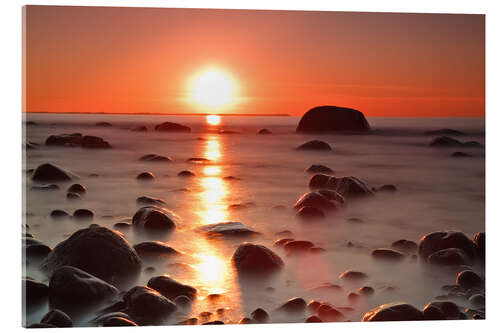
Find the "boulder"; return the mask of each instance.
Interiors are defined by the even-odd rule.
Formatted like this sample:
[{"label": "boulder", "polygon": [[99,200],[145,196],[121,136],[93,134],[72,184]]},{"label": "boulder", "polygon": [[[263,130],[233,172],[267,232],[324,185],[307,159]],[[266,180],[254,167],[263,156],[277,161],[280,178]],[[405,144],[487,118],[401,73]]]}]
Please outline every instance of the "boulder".
[{"label": "boulder", "polygon": [[195,173],[191,171],[187,170],[182,170],[184,171],[180,171],[177,175],[177,176],[182,177],[191,177],[195,176]]},{"label": "boulder", "polygon": [[261,308],[258,308],[252,312],[251,315],[252,319],[259,323],[265,323],[269,321],[269,316],[267,312]]},{"label": "boulder", "polygon": [[[448,301],[432,301],[426,305],[422,311],[425,319],[441,320],[445,319],[450,320],[454,320],[459,319],[460,314],[460,310],[456,304],[452,302]],[[439,317],[441,312],[444,316],[444,318],[432,318],[435,317]],[[435,310],[431,310],[432,307]]]},{"label": "boulder", "polygon": [[150,181],[154,179],[155,178],[153,174],[154,173],[148,172],[142,172],[136,176],[136,179],[142,181]]},{"label": "boulder", "polygon": [[302,298],[297,297],[290,299],[282,305],[280,306],[278,310],[280,310],[288,312],[301,312],[305,311],[307,305],[304,299]]},{"label": "boulder", "polygon": [[344,315],[339,311],[328,304],[321,304],[317,311],[318,315],[319,318],[323,321],[339,321],[343,319]]},{"label": "boulder", "polygon": [[391,248],[403,252],[407,254],[411,254],[416,252],[418,248],[418,245],[414,242],[409,240],[403,239],[396,241],[391,244]]},{"label": "boulder", "polygon": [[257,134],[262,135],[269,135],[273,133],[269,130],[264,128],[264,129],[259,130]]},{"label": "boulder", "polygon": [[257,245],[250,243],[242,243],[236,250],[232,257],[232,261],[239,273],[268,273],[276,271],[282,268],[285,265],[280,257],[268,248],[262,245]]},{"label": "boulder", "polygon": [[409,304],[405,303],[391,303],[387,304],[383,304],[378,307],[373,309],[368,312],[363,316],[362,321],[413,321],[422,320],[423,316],[422,312],[413,306]]},{"label": "boulder", "polygon": [[339,204],[337,202],[330,200],[324,196],[316,192],[309,192],[304,194],[298,199],[294,205],[294,208],[298,210],[303,207],[312,207],[316,208],[320,210],[334,210],[339,208]]},{"label": "boulder", "polygon": [[296,148],[298,150],[313,150],[326,151],[330,151],[332,150],[331,146],[327,143],[319,140],[313,140],[305,143],[301,145]]},{"label": "boulder", "polygon": [[118,290],[112,285],[80,269],[70,266],[62,266],[57,269],[53,273],[49,283],[49,295],[51,303],[59,305],[90,305],[95,303],[99,303],[112,297],[118,294]]},{"label": "boulder", "polygon": [[26,237],[22,239],[23,248],[23,252],[28,256],[34,258],[42,258],[48,255],[52,250],[51,248],[40,241],[30,237]]},{"label": "boulder", "polygon": [[74,133],[72,134],[68,134],[52,135],[47,138],[45,142],[45,145],[50,146],[81,146],[83,137],[82,134],[78,133]]},{"label": "boulder", "polygon": [[398,251],[390,249],[380,248],[378,249],[373,250],[371,254],[374,259],[384,260],[397,261],[404,259],[405,255],[402,253]]},{"label": "boulder", "polygon": [[49,291],[48,286],[42,283],[29,278],[25,278],[27,279],[22,279],[22,291],[24,295],[27,304],[31,304],[40,302],[46,299]]},{"label": "boulder", "polygon": [[162,199],[145,196],[141,196],[136,199],[136,203],[139,205],[150,205],[165,206],[166,204],[167,203],[163,200]]},{"label": "boulder", "polygon": [[421,238],[418,251],[421,258],[427,260],[432,253],[449,248],[458,248],[465,252],[470,259],[474,259],[476,256],[476,248],[474,243],[464,233],[456,231],[439,231],[437,232],[429,233]]},{"label": "boulder", "polygon": [[335,201],[341,204],[344,204],[345,202],[345,198],[338,192],[334,190],[326,189],[320,189],[322,190],[318,190],[317,192],[328,199],[331,200]]},{"label": "boulder", "polygon": [[466,270],[457,274],[456,283],[456,284],[460,286],[466,290],[473,288],[482,288],[484,285],[484,283],[480,276],[474,272],[470,270]]},{"label": "boulder", "polygon": [[71,327],[73,326],[73,322],[71,318],[65,313],[62,311],[57,309],[53,309],[46,314],[44,316],[41,320],[41,323],[45,324],[49,324],[58,327]]},{"label": "boulder", "polygon": [[359,293],[366,296],[373,295],[374,293],[374,289],[372,287],[368,286],[362,286],[364,287],[360,287],[358,290]]},{"label": "boulder", "polygon": [[53,210],[50,214],[50,217],[53,219],[59,219],[69,217],[69,214],[66,212],[62,210],[56,209],[57,210]]},{"label": "boulder", "polygon": [[81,196],[79,194],[71,192],[69,192],[66,194],[66,198],[69,200],[80,200],[81,198]]},{"label": "boulder", "polygon": [[303,220],[317,220],[325,218],[325,216],[324,212],[320,209],[313,207],[308,206],[304,206],[300,208],[296,214],[297,217]]},{"label": "boulder", "polygon": [[332,174],[335,172],[330,168],[322,165],[316,165],[312,164],[308,169],[307,167],[306,172],[313,173]]},{"label": "boulder", "polygon": [[123,298],[127,308],[127,312],[131,315],[134,320],[140,324],[151,324],[158,323],[176,310],[177,306],[170,300],[152,288],[143,286],[136,286],[128,291]]},{"label": "boulder", "polygon": [[471,296],[470,296],[468,300],[471,306],[475,309],[484,309],[485,307],[485,296],[481,294],[475,294]]},{"label": "boulder", "polygon": [[111,146],[108,142],[101,138],[96,136],[90,136],[86,135],[88,136],[83,136],[81,144],[83,148],[98,149],[104,149],[111,148]]},{"label": "boulder", "polygon": [[83,185],[79,184],[73,184],[68,188],[67,192],[80,194],[84,194],[86,193],[86,189]]},{"label": "boulder", "polygon": [[359,271],[351,270],[347,270],[340,274],[339,277],[341,279],[351,281],[359,281],[367,278],[368,277],[367,274]]},{"label": "boulder", "polygon": [[485,233],[483,232],[479,232],[475,234],[474,237],[473,241],[476,246],[478,255],[483,259],[485,258],[485,253],[486,249],[485,244]]},{"label": "boulder", "polygon": [[191,132],[191,128],[188,127],[183,125],[171,122],[163,122],[155,127],[155,131],[166,132]]},{"label": "boulder", "polygon": [[195,229],[199,232],[203,233],[208,236],[243,236],[241,237],[251,236],[259,234],[258,232],[240,222],[224,222],[218,223],[205,225]]},{"label": "boulder", "polygon": [[165,156],[154,154],[146,154],[148,155],[144,155],[139,158],[140,161],[159,162],[171,162],[172,160],[172,158]]},{"label": "boulder", "polygon": [[206,158],[196,157],[191,157],[193,158],[189,158],[185,161],[188,163],[201,164],[206,164],[211,162],[212,161]]},{"label": "boulder", "polygon": [[176,226],[173,220],[169,215],[169,213],[167,210],[157,207],[151,206],[147,206],[139,209],[134,215],[132,220],[132,224],[137,227],[141,227],[146,229],[150,229],[168,231],[175,229]]},{"label": "boulder", "polygon": [[309,187],[312,189],[326,188],[327,184],[330,179],[330,176],[325,174],[323,174],[319,173],[321,174],[316,174],[311,177],[309,181]]},{"label": "boulder", "polygon": [[180,255],[180,253],[173,248],[167,245],[166,243],[158,241],[146,241],[133,246],[138,254],[142,257],[170,256],[173,255]]},{"label": "boulder", "polygon": [[94,215],[95,214],[91,211],[87,209],[76,209],[73,214],[73,218],[81,220],[89,220],[93,219]]},{"label": "boulder", "polygon": [[315,315],[312,315],[307,318],[306,318],[305,322],[308,323],[318,323],[323,321],[319,318],[319,317]]},{"label": "boulder", "polygon": [[442,136],[434,139],[429,145],[433,147],[457,147],[462,146],[462,142],[447,136]]},{"label": "boulder", "polygon": [[159,276],[153,277],[148,281],[147,286],[157,291],[164,296],[170,299],[174,299],[179,296],[183,295],[188,297],[192,300],[195,300],[197,293],[196,289],[188,285],[183,284],[177,281],[166,275]]},{"label": "boulder", "polygon": [[367,121],[362,112],[353,109],[335,106],[319,106],[311,109],[303,115],[296,129],[296,133],[321,133],[344,132],[366,132],[370,131],[370,126]]},{"label": "boulder", "polygon": [[366,184],[357,178],[352,176],[339,178],[335,177],[330,177],[326,185],[328,189],[334,190],[341,194],[344,197],[355,198],[369,196],[374,193],[366,186]]},{"label": "boulder", "polygon": [[45,260],[43,264],[43,269],[52,272],[63,266],[73,266],[107,281],[111,281],[122,276],[126,276],[138,271],[141,266],[141,260],[136,252],[122,235],[107,228],[95,225],[93,225],[87,228],[79,230],[74,233],[67,239],[58,244]]},{"label": "boulder", "polygon": [[467,265],[471,263],[471,261],[467,254],[463,250],[456,248],[446,248],[448,249],[443,249],[435,252],[430,255],[427,259],[429,263],[442,266],[450,266]]},{"label": "boulder", "polygon": [[145,126],[138,126],[133,128],[132,127],[131,131],[138,132],[147,132],[147,127]]},{"label": "boulder", "polygon": [[41,165],[36,168],[32,174],[31,179],[38,182],[60,182],[69,181],[73,178],[68,172],[52,164],[47,163]]},{"label": "boulder", "polygon": [[110,317],[106,319],[102,322],[102,326],[105,327],[119,327],[134,326],[138,326],[135,322],[129,319],[118,316],[113,316],[115,317]]},{"label": "boulder", "polygon": [[299,253],[308,252],[311,248],[315,247],[313,243],[309,241],[295,240],[290,240],[284,244],[284,248],[285,250],[288,254]]}]

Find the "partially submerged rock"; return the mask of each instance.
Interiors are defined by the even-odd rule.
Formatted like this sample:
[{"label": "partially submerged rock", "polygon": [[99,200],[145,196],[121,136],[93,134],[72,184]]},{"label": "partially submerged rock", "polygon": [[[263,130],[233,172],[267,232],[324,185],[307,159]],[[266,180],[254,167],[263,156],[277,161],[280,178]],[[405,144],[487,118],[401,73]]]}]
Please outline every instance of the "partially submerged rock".
[{"label": "partially submerged rock", "polygon": [[32,174],[31,179],[38,182],[58,182],[69,181],[73,178],[71,174],[64,170],[54,165],[46,163],[37,167]]},{"label": "partially submerged rock", "polygon": [[155,127],[155,131],[166,132],[191,132],[191,128],[188,127],[183,125],[171,122],[163,122]]},{"label": "partially submerged rock", "polygon": [[298,199],[294,205],[294,208],[298,210],[304,207],[312,207],[316,208],[320,210],[335,210],[341,208],[338,202],[334,200],[331,200],[323,195],[319,193],[315,192],[309,192],[304,194]]},{"label": "partially submerged rock", "polygon": [[332,150],[331,146],[327,143],[319,140],[313,140],[305,143],[301,145],[296,148],[298,150],[313,150],[326,151],[330,151]]},{"label": "partially submerged rock", "polygon": [[195,173],[191,171],[187,170],[182,170],[184,171],[180,171],[177,175],[180,177],[194,177],[195,175]]},{"label": "partially submerged rock", "polygon": [[147,127],[145,126],[138,126],[133,128],[132,127],[131,131],[138,132],[147,132]]},{"label": "partially submerged rock", "polygon": [[269,135],[273,133],[269,130],[264,128],[264,129],[259,130],[257,134],[262,135]]},{"label": "partially submerged rock", "polygon": [[308,206],[304,206],[300,208],[296,214],[297,217],[303,220],[319,220],[325,218],[325,216],[324,212],[320,209],[313,207]]},{"label": "partially submerged rock", "polygon": [[458,274],[456,280],[456,284],[467,290],[468,289],[475,288],[479,288],[483,287],[484,283],[480,276],[474,272],[470,270],[466,270],[459,273]]},{"label": "partially submerged rock", "polygon": [[161,256],[179,255],[180,253],[173,248],[167,245],[166,243],[158,241],[146,241],[133,246],[138,254],[142,257]]},{"label": "partially submerged rock", "polygon": [[391,248],[403,252],[407,254],[411,254],[416,252],[418,248],[418,245],[414,242],[409,240],[403,239],[396,241],[391,244]]},{"label": "partially submerged rock", "polygon": [[183,295],[188,297],[193,301],[196,297],[197,293],[196,289],[188,285],[183,284],[177,281],[166,275],[159,276],[153,277],[148,281],[147,286],[157,291],[164,296],[170,299],[174,299],[179,296]]},{"label": "partially submerged rock", "polygon": [[276,271],[282,268],[284,264],[281,258],[267,247],[250,243],[242,243],[236,250],[232,257],[232,261],[239,273],[268,273]]},{"label": "partially submerged rock", "polygon": [[306,172],[313,173],[332,174],[335,172],[330,168],[323,165],[318,165],[312,164],[308,169],[307,167]]},{"label": "partially submerged rock", "polygon": [[152,324],[157,323],[175,311],[178,307],[173,302],[155,290],[151,288],[143,286],[136,286],[128,291],[123,298],[126,304],[127,312],[133,317],[135,321],[141,324]]},{"label": "partially submerged rock", "polygon": [[470,259],[474,259],[476,256],[476,249],[475,245],[464,233],[456,231],[438,231],[426,235],[421,238],[419,245],[419,254],[422,259],[427,260],[430,255],[441,250],[451,248],[458,248],[465,252]]},{"label": "partially submerged rock", "polygon": [[422,311],[423,313],[424,319],[429,320],[455,320],[459,319],[460,315],[460,310],[456,304],[452,302],[448,301],[434,301],[429,303],[424,307]]},{"label": "partially submerged rock", "polygon": [[344,280],[353,281],[359,281],[367,278],[368,277],[367,274],[359,271],[353,270],[347,270],[340,274],[339,278]]},{"label": "partially submerged rock", "polygon": [[307,305],[304,299],[297,297],[290,299],[278,308],[280,310],[288,312],[301,312],[305,311]]},{"label": "partially submerged rock", "polygon": [[58,309],[54,309],[46,313],[41,320],[42,325],[43,324],[49,324],[58,327],[73,327],[73,322],[71,318],[65,313],[62,311]]},{"label": "partially submerged rock", "polygon": [[111,148],[111,146],[108,142],[101,138],[96,136],[83,136],[81,144],[83,148],[100,149],[106,149]]},{"label": "partially submerged rock", "polygon": [[161,230],[168,231],[175,229],[175,224],[173,220],[169,215],[169,213],[167,210],[157,207],[151,206],[147,206],[139,209],[134,215],[132,220],[132,224],[137,227],[141,227],[147,229]]},{"label": "partially submerged rock", "polygon": [[155,154],[146,154],[148,155],[144,155],[139,158],[140,161],[159,162],[171,162],[172,160],[170,157],[166,156],[159,155]]},{"label": "partially submerged rock", "polygon": [[80,194],[84,194],[86,193],[86,189],[83,185],[79,184],[73,184],[68,188],[67,192]]},{"label": "partially submerged rock", "polygon": [[448,249],[443,249],[435,252],[429,255],[427,259],[429,263],[442,266],[450,266],[467,265],[471,263],[471,259],[468,256],[463,250],[456,248],[446,248]]},{"label": "partially submerged rock", "polygon": [[93,225],[87,228],[78,230],[67,239],[58,244],[45,260],[42,267],[47,271],[52,272],[63,266],[73,266],[107,281],[112,281],[117,278],[129,275],[140,269],[141,265],[141,261],[135,250],[131,247],[127,240],[119,233],[104,227]]},{"label": "partially submerged rock", "polygon": [[301,119],[296,129],[296,133],[322,133],[345,132],[366,132],[370,131],[370,127],[362,112],[353,109],[335,106],[318,106],[320,107],[315,107],[306,112]]},{"label": "partially submerged rock", "polygon": [[422,320],[423,316],[422,312],[413,306],[409,304],[405,303],[391,303],[387,304],[383,304],[378,307],[373,309],[368,312],[363,316],[362,321],[413,321]]},{"label": "partially submerged rock", "polygon": [[373,250],[371,254],[373,258],[381,260],[385,260],[398,261],[404,259],[404,254],[398,251],[390,249],[380,248],[378,249]]},{"label": "partially submerged rock", "polygon": [[163,200],[159,198],[155,198],[146,196],[141,196],[136,199],[136,203],[139,205],[150,205],[165,206],[166,204],[167,203]]},{"label": "partially submerged rock", "polygon": [[218,223],[205,225],[196,229],[199,232],[201,232],[208,236],[251,236],[259,234],[256,231],[240,222],[224,222]]},{"label": "partially submerged rock", "polygon": [[31,304],[40,302],[46,299],[49,293],[49,289],[47,285],[43,283],[34,280],[30,278],[25,278],[27,279],[22,279],[22,290],[25,301],[26,299],[27,304]]},{"label": "partially submerged rock", "polygon": [[140,181],[150,181],[154,180],[155,177],[154,177],[153,173],[149,172],[142,172],[136,176],[136,179]]}]

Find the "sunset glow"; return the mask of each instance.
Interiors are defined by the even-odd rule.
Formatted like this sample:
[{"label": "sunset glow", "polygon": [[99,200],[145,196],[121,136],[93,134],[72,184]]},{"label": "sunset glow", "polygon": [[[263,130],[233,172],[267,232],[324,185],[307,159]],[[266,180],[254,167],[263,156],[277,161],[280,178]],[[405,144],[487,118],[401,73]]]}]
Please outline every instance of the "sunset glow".
[{"label": "sunset glow", "polygon": [[[227,105],[234,102],[236,97],[236,82],[229,74],[217,68],[211,68],[196,75],[193,80],[190,95],[190,99],[202,107],[208,109],[216,109]],[[211,116],[210,120],[216,122],[218,116]],[[217,123],[212,123],[210,124],[214,125]]]},{"label": "sunset glow", "polygon": [[211,125],[219,125],[221,121],[221,117],[217,115],[207,115],[206,118],[207,123]]}]

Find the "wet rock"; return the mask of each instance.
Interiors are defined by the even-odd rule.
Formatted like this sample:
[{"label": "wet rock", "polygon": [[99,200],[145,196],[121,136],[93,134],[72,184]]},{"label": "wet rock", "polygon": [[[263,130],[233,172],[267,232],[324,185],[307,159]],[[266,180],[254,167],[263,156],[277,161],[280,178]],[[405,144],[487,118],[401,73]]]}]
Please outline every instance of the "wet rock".
[{"label": "wet rock", "polygon": [[320,293],[329,292],[338,292],[343,291],[343,288],[341,286],[328,282],[312,289],[311,290],[311,291],[316,292],[322,292]]},{"label": "wet rock", "polygon": [[95,214],[91,211],[87,209],[76,209],[73,214],[73,218],[84,220],[89,220],[93,219],[94,215]]},{"label": "wet rock", "polygon": [[150,205],[165,206],[166,204],[167,203],[163,200],[162,199],[145,196],[141,196],[136,199],[136,203],[139,205]]},{"label": "wet rock", "polygon": [[328,304],[321,304],[317,311],[319,318],[323,321],[339,321],[343,319],[344,317],[342,313]]},{"label": "wet rock", "polygon": [[184,171],[180,171],[177,175],[177,176],[182,177],[194,177],[195,175],[195,173],[191,171],[187,170],[182,170]]},{"label": "wet rock", "polygon": [[293,237],[294,233],[289,230],[285,230],[275,233],[275,236],[282,237]]},{"label": "wet rock", "polygon": [[325,174],[319,173],[321,174],[316,174],[311,177],[309,181],[309,187],[312,189],[326,188],[328,182],[330,178],[330,176]]},{"label": "wet rock", "polygon": [[132,224],[137,227],[142,227],[146,229],[150,229],[159,230],[169,231],[175,229],[175,224],[171,217],[169,217],[168,211],[161,208],[151,206],[147,206],[139,209],[134,215],[132,220]]},{"label": "wet rock", "polygon": [[398,251],[408,254],[414,253],[418,250],[418,245],[414,242],[409,240],[403,239],[396,241],[391,244],[391,248],[392,248]]},{"label": "wet rock", "polygon": [[283,239],[278,239],[278,240],[274,242],[274,246],[280,247],[285,245],[287,242],[295,240],[291,238],[281,238]]},{"label": "wet rock", "polygon": [[112,127],[112,124],[108,122],[97,122],[95,125],[99,127]]},{"label": "wet rock", "polygon": [[87,228],[79,230],[74,233],[67,239],[58,244],[46,259],[43,265],[43,269],[47,271],[52,272],[63,266],[73,266],[107,281],[109,281],[121,276],[126,276],[140,270],[141,261],[136,252],[122,235],[107,228],[93,225]]},{"label": "wet rock", "polygon": [[422,312],[424,321],[425,320],[446,320],[446,317],[443,312],[439,308],[431,306],[430,307],[426,306]]},{"label": "wet rock", "polygon": [[177,307],[174,303],[154,289],[142,286],[136,286],[128,291],[123,298],[127,307],[127,311],[139,324],[150,324],[157,323],[162,319],[174,312]]},{"label": "wet rock", "polygon": [[347,297],[350,302],[355,302],[359,300],[361,296],[358,294],[352,292],[350,293],[349,293]]},{"label": "wet rock", "polygon": [[[97,324],[101,324],[106,320],[113,317],[118,317],[123,318],[128,320],[132,320],[131,319],[128,314],[124,313],[125,312],[115,311],[111,312],[103,311],[105,312],[92,320],[92,323]],[[123,301],[121,301],[122,307],[125,308],[125,305]]]},{"label": "wet rock", "polygon": [[477,250],[477,254],[478,253],[480,258],[483,259],[485,258],[485,253],[486,249],[485,244],[485,233],[483,232],[479,232],[475,234],[474,237],[473,241],[476,246]]},{"label": "wet rock", "polygon": [[27,304],[31,304],[40,302],[46,299],[48,295],[48,290],[49,292],[48,286],[42,283],[29,278],[25,278],[27,279],[22,279],[22,291],[25,298]]},{"label": "wet rock", "polygon": [[430,255],[440,250],[451,248],[457,248],[463,250],[467,254],[469,258],[474,259],[476,255],[476,250],[475,245],[464,233],[455,231],[440,231],[428,234],[422,237],[419,244],[419,254],[422,259],[427,260]]},{"label": "wet rock", "polygon": [[462,132],[457,130],[444,128],[446,129],[433,130],[424,132],[425,134],[432,135],[440,135],[444,136],[448,135],[453,136],[462,136],[466,134]]},{"label": "wet rock", "polygon": [[102,324],[103,327],[119,327],[134,326],[138,326],[135,322],[129,319],[117,316],[113,317],[110,317],[103,321]]},{"label": "wet rock", "polygon": [[191,132],[191,128],[188,127],[183,125],[171,122],[164,122],[154,127],[155,131],[166,132]]},{"label": "wet rock", "polygon": [[101,138],[96,136],[90,136],[86,135],[88,136],[83,136],[81,144],[83,148],[96,149],[106,149],[111,148],[111,146],[108,142]]},{"label": "wet rock", "polygon": [[301,145],[296,148],[298,150],[311,150],[326,151],[330,151],[332,150],[331,146],[327,143],[319,140],[313,140],[305,143]]},{"label": "wet rock", "polygon": [[373,258],[381,260],[383,260],[400,261],[400,260],[404,259],[405,255],[402,253],[398,251],[390,249],[380,248],[378,249],[373,250],[371,254]]},{"label": "wet rock", "polygon": [[76,193],[69,192],[66,194],[66,198],[69,200],[81,200],[81,196],[80,195]]},{"label": "wet rock", "polygon": [[[435,311],[429,311],[430,307],[431,308],[439,309],[442,314],[444,315],[445,319],[453,320],[454,319],[458,319],[460,314],[460,310],[456,304],[452,302],[448,301],[434,301],[429,303],[425,306],[423,310],[423,314],[425,319],[431,319],[433,315],[434,316],[439,316],[439,312],[434,310]],[[427,311],[427,318],[426,318],[426,309]]]},{"label": "wet rock", "polygon": [[146,241],[133,246],[134,248],[141,257],[162,256],[180,255],[180,253],[174,249],[163,242],[157,241]]},{"label": "wet rock", "polygon": [[153,174],[154,173],[148,172],[142,172],[136,176],[136,179],[142,181],[150,181],[154,179],[155,178]]},{"label": "wet rock", "polygon": [[49,324],[58,327],[71,327],[73,326],[73,322],[72,320],[67,314],[60,310],[56,309],[50,311],[46,314],[44,316],[41,320],[41,323],[45,324]]},{"label": "wet rock", "polygon": [[435,252],[428,257],[428,262],[436,265],[447,266],[467,265],[471,262],[467,255],[463,250],[456,248],[448,248]]},{"label": "wet rock", "polygon": [[68,188],[67,192],[71,193],[84,194],[86,193],[86,189],[83,185],[79,184],[73,184]]},{"label": "wet rock", "polygon": [[86,305],[101,302],[109,298],[118,294],[118,290],[112,285],[80,269],[70,266],[62,266],[54,271],[49,283],[49,293],[51,302],[58,304],[75,305],[73,304]]},{"label": "wet rock", "polygon": [[458,158],[468,157],[471,157],[471,155],[460,151],[457,151],[453,153],[449,156],[451,157]]},{"label": "wet rock", "polygon": [[313,300],[307,304],[307,309],[311,312],[317,312],[317,311],[321,304],[319,301]]},{"label": "wet rock", "polygon": [[27,237],[22,239],[23,246],[23,250],[27,257],[28,256],[34,258],[42,258],[48,255],[52,250],[51,248],[40,241],[33,238]]},{"label": "wet rock", "polygon": [[157,291],[164,296],[170,299],[174,299],[179,296],[183,295],[188,297],[193,301],[196,297],[197,293],[196,289],[188,285],[183,284],[169,277],[169,276],[164,275],[160,276],[153,277],[148,281],[147,286]]},{"label": "wet rock", "polygon": [[423,316],[422,312],[413,306],[409,304],[405,303],[391,303],[387,304],[383,304],[378,307],[373,309],[368,312],[363,316],[362,321],[413,321],[422,320]]},{"label": "wet rock", "polygon": [[374,289],[372,287],[368,286],[362,286],[364,287],[360,287],[358,290],[359,293],[366,296],[373,295],[374,293]]},{"label": "wet rock", "polygon": [[273,133],[269,130],[264,128],[264,129],[259,130],[257,133],[257,134],[262,135],[269,135]]},{"label": "wet rock", "polygon": [[221,222],[223,223],[208,224],[196,229],[199,232],[203,233],[207,236],[236,236],[240,237],[251,236],[259,234],[258,232],[240,222]]},{"label": "wet rock", "polygon": [[146,154],[148,155],[144,155],[139,158],[140,161],[159,162],[171,162],[172,160],[170,157],[158,155],[156,154]]},{"label": "wet rock", "polygon": [[32,181],[43,182],[57,182],[70,181],[72,178],[68,172],[52,164],[47,163],[41,165],[36,168],[31,177]]},{"label": "wet rock", "polygon": [[189,298],[190,297],[184,295],[180,295],[175,298],[174,301],[175,304],[180,307],[189,307],[191,304],[193,300]]},{"label": "wet rock", "polygon": [[485,296],[481,294],[475,294],[468,298],[468,300],[470,305],[475,309],[484,309],[485,307]]},{"label": "wet rock", "polygon": [[45,185],[39,185],[33,186],[32,185],[31,190],[36,191],[56,191],[60,189],[61,188],[57,185],[55,184],[47,184]]},{"label": "wet rock", "polygon": [[340,274],[339,277],[341,279],[351,281],[359,281],[367,278],[368,277],[367,274],[359,271],[351,270],[347,270]]},{"label": "wet rock", "polygon": [[312,315],[307,318],[306,318],[305,322],[308,323],[318,323],[323,321],[319,318],[319,317],[315,315]]},{"label": "wet rock", "polygon": [[138,126],[133,128],[132,127],[131,131],[138,132],[147,132],[147,127],[145,126]]},{"label": "wet rock", "polygon": [[285,251],[289,254],[298,253],[302,253],[306,252],[315,245],[312,242],[299,240],[292,240],[285,243],[284,246]]},{"label": "wet rock", "polygon": [[325,218],[325,215],[323,211],[314,207],[304,206],[299,209],[299,210],[296,214],[297,217],[303,220],[316,220]]},{"label": "wet rock", "polygon": [[69,214],[66,212],[62,210],[56,209],[57,210],[53,210],[50,214],[50,217],[53,219],[59,219],[69,217]]},{"label": "wet rock", "polygon": [[458,274],[456,280],[456,284],[460,286],[466,290],[472,288],[480,288],[483,286],[483,282],[480,276],[474,272],[470,270],[466,270],[459,273]]},{"label": "wet rock", "polygon": [[319,210],[334,210],[340,207],[337,202],[330,200],[324,196],[318,193],[314,192],[309,192],[304,194],[298,199],[294,205],[294,208],[298,210],[304,207],[311,207],[315,208]]},{"label": "wet rock", "polygon": [[301,312],[305,311],[307,305],[304,299],[297,297],[290,299],[278,308],[280,310],[288,312]]},{"label": "wet rock", "polygon": [[329,174],[333,174],[334,172],[332,169],[323,165],[314,165],[314,164],[305,170],[307,171],[306,172],[312,173]]},{"label": "wet rock", "polygon": [[384,185],[379,188],[378,187],[378,192],[396,192],[397,190],[396,186],[391,184],[386,184],[388,185]]},{"label": "wet rock", "polygon": [[232,257],[232,261],[239,273],[269,273],[281,269],[284,264],[281,258],[272,251],[266,247],[261,245],[257,245],[250,243],[242,243],[236,250]]},{"label": "wet rock", "polygon": [[269,316],[267,312],[261,308],[258,308],[252,312],[251,315],[252,319],[259,323],[264,323],[269,321]]},{"label": "wet rock", "polygon": [[72,134],[68,134],[52,135],[47,138],[45,142],[45,145],[50,146],[81,146],[83,137],[82,134],[78,133],[74,133]]},{"label": "wet rock", "polygon": [[296,130],[297,133],[322,133],[345,132],[370,132],[370,127],[362,112],[353,109],[335,106],[319,106],[311,109],[304,114],[300,120]]},{"label": "wet rock", "polygon": [[324,189],[322,189],[318,191],[317,192],[326,198],[330,200],[335,201],[342,205],[345,203],[345,199],[341,194],[334,190]]},{"label": "wet rock", "polygon": [[132,225],[131,223],[123,222],[118,222],[113,225],[113,227],[117,229],[127,229],[131,227]]},{"label": "wet rock", "polygon": [[435,147],[453,147],[462,146],[462,142],[447,136],[443,136],[436,138],[428,145]]},{"label": "wet rock", "polygon": [[189,158],[185,161],[189,163],[200,164],[205,164],[210,162],[212,161],[206,158],[194,157],[193,158]]},{"label": "wet rock", "polygon": [[334,190],[341,194],[344,197],[348,197],[353,198],[369,196],[373,194],[373,193],[362,181],[355,177],[350,176],[341,178],[331,177],[328,181],[326,187],[329,189]]}]

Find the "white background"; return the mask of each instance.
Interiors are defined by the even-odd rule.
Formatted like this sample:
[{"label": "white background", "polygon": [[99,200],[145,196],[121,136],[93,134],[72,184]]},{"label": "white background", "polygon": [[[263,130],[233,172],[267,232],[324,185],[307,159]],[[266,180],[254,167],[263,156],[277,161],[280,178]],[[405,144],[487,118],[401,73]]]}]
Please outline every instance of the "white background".
[{"label": "white background", "polygon": [[[2,0],[1,5],[0,31],[2,35],[0,43],[0,83],[0,133],[1,137],[0,166],[0,279],[0,331],[21,330],[21,256],[20,227],[22,214],[21,205],[21,142],[21,107],[22,77],[21,6],[26,5],[71,5],[161,7],[261,9],[406,12],[449,13],[469,13],[486,14],[486,96],[486,172],[487,202],[486,206],[487,254],[487,320],[481,321],[413,322],[391,323],[339,323],[205,326],[201,327],[179,326],[141,328],[141,331],[200,332],[206,333],[239,331],[244,332],[256,331],[267,332],[282,330],[293,333],[308,330],[316,332],[346,331],[353,332],[421,332],[448,331],[459,332],[482,331],[496,331],[499,305],[499,271],[497,257],[500,244],[498,202],[498,189],[500,185],[498,173],[499,149],[499,106],[500,84],[499,79],[500,1],[472,0],[467,1],[451,0],[351,0],[343,1],[315,0],[299,1],[295,0],[279,1],[275,0],[225,1],[208,0],[160,1],[71,1],[32,1]],[[125,328],[101,328],[101,330],[120,332],[135,330]],[[93,332],[88,329],[79,329],[78,331]]]}]

